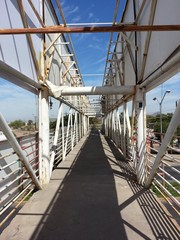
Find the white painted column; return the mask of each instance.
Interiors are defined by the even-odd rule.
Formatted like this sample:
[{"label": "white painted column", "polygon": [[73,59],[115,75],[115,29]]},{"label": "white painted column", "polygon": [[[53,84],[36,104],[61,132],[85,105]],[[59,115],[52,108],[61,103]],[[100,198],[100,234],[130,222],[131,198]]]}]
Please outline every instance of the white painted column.
[{"label": "white painted column", "polygon": [[87,130],[86,130],[88,133],[89,129],[89,118],[90,117],[86,116],[86,122]]},{"label": "white painted column", "polygon": [[88,122],[87,124],[88,119],[86,115],[83,115],[83,123],[84,135],[87,133],[87,126]]},{"label": "white painted column", "polygon": [[71,123],[70,122],[72,114],[72,109],[69,110],[68,119],[68,123],[66,131],[66,139],[65,143],[64,158],[65,158],[67,152],[67,148],[68,144],[69,134],[70,130],[68,129],[70,129],[70,125]]},{"label": "white painted column", "polygon": [[51,155],[50,166],[50,174],[52,173],[54,162],[56,151],[57,144],[58,140],[60,125],[61,119],[62,107],[62,103],[60,103],[58,113],[56,124],[55,134],[54,138],[53,147]]},{"label": "white painted column", "polygon": [[65,140],[64,125],[64,107],[62,104],[62,110],[61,121],[62,125],[61,123],[62,127],[61,125],[62,139],[62,152],[63,160],[62,158],[63,162],[65,158]]},{"label": "white painted column", "polygon": [[82,138],[84,135],[84,120],[83,116],[84,116],[81,112],[81,126]]},{"label": "white painted column", "polygon": [[112,112],[110,112],[109,115],[109,137],[112,138]]},{"label": "white painted column", "polygon": [[49,108],[48,95],[48,91],[46,90],[40,90],[39,95],[39,176],[41,184],[48,184],[50,179],[50,165],[49,146]]},{"label": "white painted column", "polygon": [[79,113],[79,123],[80,135],[81,139],[83,137],[83,133],[82,122],[82,115],[83,114]]},{"label": "white painted column", "polygon": [[74,121],[75,127],[75,142],[77,145],[78,139],[78,124],[77,111],[75,111],[75,123]]},{"label": "white painted column", "polygon": [[90,122],[89,124],[90,120],[89,122],[90,117],[88,115],[87,120],[87,129],[89,132],[89,128]]},{"label": "white painted column", "polygon": [[105,132],[105,136],[108,136],[108,116],[106,116],[108,115],[104,116],[104,122]]},{"label": "white painted column", "polygon": [[115,143],[115,122],[114,115],[114,111],[112,111],[112,139]]},{"label": "white painted column", "polygon": [[83,135],[85,135],[86,131],[86,124],[85,119],[85,115],[82,116],[83,122],[82,120],[83,124]]},{"label": "white painted column", "polygon": [[106,115],[105,118],[105,136],[108,136],[108,115]]},{"label": "white painted column", "polygon": [[125,159],[126,157],[126,134],[127,136],[126,127],[126,109],[127,105],[126,107],[127,103],[125,102],[124,101],[123,108],[123,152]]},{"label": "white painted column", "polygon": [[135,108],[135,118],[137,137],[136,149],[137,159],[137,177],[138,181],[140,184],[144,184],[146,172],[145,164],[146,144],[146,120],[145,116],[146,116],[145,96],[143,89],[140,89],[138,85],[136,89]]},{"label": "white painted column", "polygon": [[73,137],[73,122],[72,113],[71,116],[70,122],[71,126],[71,149],[72,151],[74,146]]},{"label": "white painted column", "polygon": [[122,139],[121,141],[122,137],[121,125],[120,120],[119,110],[118,107],[116,111],[117,125],[118,139],[118,148],[119,146],[122,150]]},{"label": "white painted column", "polygon": [[126,103],[125,110],[126,126],[126,157],[129,158],[131,154],[131,126],[130,124],[129,113],[127,104]]}]

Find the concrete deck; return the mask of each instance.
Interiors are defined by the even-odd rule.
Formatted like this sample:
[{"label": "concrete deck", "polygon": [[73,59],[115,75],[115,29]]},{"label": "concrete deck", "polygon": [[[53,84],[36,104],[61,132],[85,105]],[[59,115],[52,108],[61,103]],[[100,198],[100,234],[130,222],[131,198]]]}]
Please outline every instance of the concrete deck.
[{"label": "concrete deck", "polygon": [[43,190],[34,194],[0,236],[0,240],[93,240],[109,240],[130,239],[134,240],[143,239],[179,239],[179,233],[177,227],[170,218],[150,191],[144,189],[136,183],[136,179],[132,168],[129,162],[125,161],[120,153],[115,147],[111,141],[106,139],[96,131],[92,131],[88,136],[84,137],[67,157],[66,161],[62,162],[54,171],[50,184],[46,186]]}]

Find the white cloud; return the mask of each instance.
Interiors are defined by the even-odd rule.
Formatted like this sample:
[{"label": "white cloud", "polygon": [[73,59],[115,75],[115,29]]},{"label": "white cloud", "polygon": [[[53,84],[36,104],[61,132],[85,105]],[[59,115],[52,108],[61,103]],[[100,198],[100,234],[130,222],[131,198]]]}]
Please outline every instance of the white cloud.
[{"label": "white cloud", "polygon": [[75,13],[79,11],[79,7],[77,6],[73,7],[70,11],[69,9],[69,14]]},{"label": "white cloud", "polygon": [[104,61],[104,68],[105,66],[106,56],[103,57],[94,62],[93,65],[100,64],[98,63],[103,63]]},{"label": "white cloud", "polygon": [[94,15],[91,11],[88,15],[88,19],[92,19]]},{"label": "white cloud", "polygon": [[62,8],[65,4],[66,3],[65,0],[61,0],[61,6]]},{"label": "white cloud", "polygon": [[95,36],[94,37],[93,35],[92,40],[96,42],[101,42],[103,40]]},{"label": "white cloud", "polygon": [[104,52],[105,51],[106,53],[106,49],[104,48],[105,47],[100,44],[94,43],[96,44],[89,44],[88,47],[91,48],[99,50]]},{"label": "white cloud", "polygon": [[72,17],[72,22],[78,22],[82,19],[81,18],[78,14],[78,16],[75,16],[73,19]]},{"label": "white cloud", "polygon": [[70,5],[66,5],[68,6],[64,6],[63,10],[65,17],[66,18],[71,15],[78,12],[79,11],[79,7],[78,6]]}]

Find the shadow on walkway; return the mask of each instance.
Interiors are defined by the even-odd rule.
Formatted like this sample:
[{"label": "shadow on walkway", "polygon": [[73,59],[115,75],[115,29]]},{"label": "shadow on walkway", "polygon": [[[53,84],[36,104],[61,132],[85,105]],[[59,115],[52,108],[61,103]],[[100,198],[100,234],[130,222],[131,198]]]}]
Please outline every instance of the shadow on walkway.
[{"label": "shadow on walkway", "polygon": [[110,140],[106,139],[95,130],[92,130],[80,150],[78,146],[68,155],[66,160],[59,165],[54,172],[50,184],[43,190],[36,193],[13,221],[11,228],[3,233],[0,239],[25,240],[109,240],[144,239],[148,240],[157,239],[179,239],[179,234],[178,230],[151,192],[138,185],[136,181],[136,177],[130,163],[125,160],[118,150]]},{"label": "shadow on walkway", "polygon": [[[85,240],[100,239],[104,240],[127,239],[126,233],[123,224],[119,211],[113,173],[105,155],[102,146],[101,140],[98,131],[93,130],[90,134],[79,155],[71,167],[68,174],[64,179],[54,199],[56,199],[50,205],[48,210],[31,239],[44,239],[42,240],[50,239]],[[61,170],[61,163],[55,171],[61,171],[64,167]]]},{"label": "shadow on walkway", "polygon": [[[157,200],[153,193],[150,190],[146,189],[139,185],[134,181],[132,181],[134,177],[134,171],[133,169],[127,161],[123,160],[117,162],[122,172],[119,173],[119,177],[122,178],[122,175],[126,176],[127,181],[134,195],[122,204],[119,207],[120,211],[124,208],[128,206],[132,201],[136,200],[138,203],[143,213],[146,218],[153,233],[155,237],[155,239],[179,239],[179,230],[178,228],[171,219],[171,215],[170,217],[164,210],[161,205]],[[116,159],[120,159],[119,155],[120,155],[119,151],[118,150],[111,141],[111,140],[107,138],[107,142],[113,154]],[[117,171],[116,173],[116,177],[118,175]],[[124,223],[127,224],[129,223]]]}]

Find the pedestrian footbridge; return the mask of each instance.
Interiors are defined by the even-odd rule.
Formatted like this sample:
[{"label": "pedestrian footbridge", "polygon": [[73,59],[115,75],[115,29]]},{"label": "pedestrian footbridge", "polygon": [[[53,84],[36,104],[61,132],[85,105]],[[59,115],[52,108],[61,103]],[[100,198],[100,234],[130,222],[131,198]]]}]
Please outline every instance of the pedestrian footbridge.
[{"label": "pedestrian footbridge", "polygon": [[[167,79],[172,89],[179,89],[180,55],[180,48],[179,44],[180,34],[179,16],[180,2],[176,0],[122,1],[105,1],[104,8],[98,8],[101,1],[91,1],[92,7],[88,5],[90,1],[83,1],[82,7],[71,5],[69,1],[8,0],[1,1],[0,28],[0,181],[0,213],[1,239],[21,240],[60,239],[64,240],[79,239],[85,240],[145,239],[179,239],[180,176],[180,138],[179,133],[180,125],[180,100],[171,97],[173,108],[166,127],[163,122],[162,103],[171,91],[165,89],[163,84]],[[159,116],[153,124],[160,125],[159,132],[155,132],[154,127],[147,126],[147,116],[148,94],[158,86],[161,86],[161,100],[157,99],[160,109]],[[96,13],[112,8],[112,2],[114,2],[114,15],[111,23],[97,21],[92,23],[66,22],[66,16],[73,21],[82,17],[90,9],[96,8]],[[19,117],[19,104],[24,112],[32,115],[35,120],[31,120],[19,130],[7,121],[10,112]],[[78,56],[84,72],[82,74],[74,51],[81,49]],[[100,87],[97,83],[95,76],[102,77]],[[78,18],[69,18],[75,12],[79,14]],[[32,130],[30,135],[25,134],[25,128]],[[94,49],[96,53],[92,59],[90,49]],[[107,55],[100,57],[100,52],[107,51]],[[89,19],[96,15],[89,12]],[[171,83],[175,75],[178,81]],[[33,103],[29,99],[33,95]],[[83,48],[82,40],[86,41]],[[74,48],[72,38],[76,44]],[[101,63],[104,69],[102,74]],[[88,40],[91,36],[92,43]]]},{"label": "pedestrian footbridge", "polygon": [[40,239],[103,239],[178,239],[178,228],[173,222],[171,218],[151,191],[146,189],[138,184],[132,163],[126,160],[120,151],[115,146],[112,141],[101,134],[97,130],[93,130],[84,136],[63,162],[58,165],[54,170],[49,184],[43,190],[36,192],[19,212],[2,234],[0,239],[18,239],[33,239],[31,240]]}]

